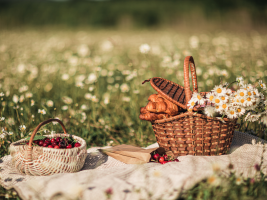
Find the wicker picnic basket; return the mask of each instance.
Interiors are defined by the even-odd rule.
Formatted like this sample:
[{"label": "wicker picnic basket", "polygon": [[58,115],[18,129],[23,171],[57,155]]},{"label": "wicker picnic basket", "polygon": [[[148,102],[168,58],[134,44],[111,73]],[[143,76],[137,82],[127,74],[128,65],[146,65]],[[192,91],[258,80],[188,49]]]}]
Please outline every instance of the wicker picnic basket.
[{"label": "wicker picnic basket", "polygon": [[64,134],[45,135],[49,138],[55,137],[68,136],[67,132],[64,125],[60,120],[56,119],[48,119],[37,126],[34,130],[32,134],[28,145],[21,145],[27,141],[23,139],[10,144],[10,152],[12,157],[12,161],[16,169],[21,173],[29,175],[38,176],[51,175],[57,173],[70,173],[79,171],[83,166],[87,155],[86,146],[86,142],[82,138],[72,135],[73,138],[81,144],[81,146],[69,149],[58,149],[36,146],[32,146],[34,137],[38,130],[44,125],[51,122],[55,121],[59,123],[63,128]]},{"label": "wicker picnic basket", "polygon": [[[229,151],[233,136],[234,131],[238,126],[235,120],[231,120],[227,118],[220,119],[208,117],[200,112],[198,108],[194,108],[195,112],[191,111],[187,111],[166,119],[156,120],[151,122],[159,146],[165,148],[166,151],[172,151],[175,156],[192,155],[203,155],[208,156],[225,154]],[[184,61],[184,87],[162,78],[157,77],[150,79],[150,83],[155,90],[162,96],[184,109],[187,109],[187,104],[192,95],[192,91],[190,91],[189,74],[189,67],[190,65],[192,80],[193,92],[198,92],[197,77],[194,61],[192,56],[187,56]],[[204,96],[207,92],[199,93]]]}]

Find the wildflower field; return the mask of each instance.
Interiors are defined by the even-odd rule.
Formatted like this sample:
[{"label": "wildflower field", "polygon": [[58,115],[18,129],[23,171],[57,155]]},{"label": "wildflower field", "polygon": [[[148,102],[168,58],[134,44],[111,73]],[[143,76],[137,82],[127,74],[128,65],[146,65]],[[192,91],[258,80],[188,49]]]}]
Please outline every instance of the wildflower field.
[{"label": "wildflower field", "polygon": [[[137,30],[128,31],[100,30],[59,30],[45,29],[39,30],[28,29],[14,30],[0,30],[0,37],[0,132],[0,153],[1,157],[9,154],[8,149],[10,143],[29,136],[39,123],[50,118],[58,118],[62,120],[69,134],[78,135],[87,141],[87,147],[128,144],[144,147],[157,142],[150,122],[139,120],[140,108],[147,104],[147,98],[156,91],[147,83],[142,85],[143,81],[153,77],[162,77],[184,86],[183,59],[190,54],[195,59],[199,92],[209,91],[222,82],[232,83],[238,77],[242,76],[245,82],[254,84],[261,80],[263,84],[267,82],[267,37],[265,33],[255,31],[234,33],[230,32],[216,32],[182,33],[171,30],[162,31],[158,30],[153,31]],[[238,182],[233,174],[229,177],[220,177],[230,183],[221,187],[209,186],[209,180],[202,181],[180,199],[211,199],[216,196],[220,199],[239,199],[243,197],[248,199],[261,198],[266,199],[266,176],[259,171],[257,177]],[[241,124],[240,131],[253,134],[263,139],[267,139],[265,128],[266,121]],[[41,129],[38,134],[47,134],[55,132],[63,132],[59,124],[50,123]],[[19,198],[14,192],[1,189],[1,196]],[[232,84],[233,89],[238,89],[238,84]]]}]

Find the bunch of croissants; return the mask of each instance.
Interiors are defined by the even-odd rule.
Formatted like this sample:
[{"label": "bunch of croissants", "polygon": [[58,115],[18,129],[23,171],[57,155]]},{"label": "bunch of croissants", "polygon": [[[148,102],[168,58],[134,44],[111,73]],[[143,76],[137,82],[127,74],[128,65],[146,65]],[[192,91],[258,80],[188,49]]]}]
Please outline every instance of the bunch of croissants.
[{"label": "bunch of croissants", "polygon": [[149,100],[148,104],[144,107],[141,107],[140,112],[139,118],[142,120],[152,121],[157,120],[168,118],[176,115],[180,112],[184,110],[183,109],[170,101],[164,98],[159,94],[153,94],[147,99]]}]

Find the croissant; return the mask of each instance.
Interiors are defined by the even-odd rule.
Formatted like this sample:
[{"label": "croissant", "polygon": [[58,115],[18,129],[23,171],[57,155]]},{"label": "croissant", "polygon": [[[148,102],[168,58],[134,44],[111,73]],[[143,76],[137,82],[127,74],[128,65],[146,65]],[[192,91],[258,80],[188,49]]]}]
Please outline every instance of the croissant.
[{"label": "croissant", "polygon": [[140,110],[140,114],[144,114],[150,111],[147,111],[145,107],[141,107]]},{"label": "croissant", "polygon": [[158,94],[153,94],[149,96],[148,100],[152,102],[155,102],[158,97]]},{"label": "croissant", "polygon": [[165,112],[167,108],[167,104],[164,102],[156,102],[156,112],[159,113]]},{"label": "croissant", "polygon": [[165,112],[166,113],[172,116],[177,115],[179,112],[179,107],[175,104],[165,99],[166,105],[167,103],[167,108]]},{"label": "croissant", "polygon": [[141,114],[140,113],[139,117],[141,120],[152,121],[157,120],[158,119],[157,114],[148,112],[149,113]]},{"label": "croissant", "polygon": [[148,102],[148,103],[145,108],[147,111],[152,112],[157,112],[157,108],[156,110],[157,106],[158,105],[154,102],[150,102],[152,101]]}]

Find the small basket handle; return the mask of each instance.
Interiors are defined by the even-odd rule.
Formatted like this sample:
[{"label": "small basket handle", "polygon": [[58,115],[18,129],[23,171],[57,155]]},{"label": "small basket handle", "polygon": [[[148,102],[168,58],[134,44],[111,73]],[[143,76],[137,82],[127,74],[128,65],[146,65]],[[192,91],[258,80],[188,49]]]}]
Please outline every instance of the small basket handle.
[{"label": "small basket handle", "polygon": [[63,122],[58,119],[52,119],[54,118],[50,119],[49,119],[45,121],[40,123],[34,130],[32,134],[29,142],[29,146],[30,148],[32,147],[32,143],[35,136],[37,132],[42,126],[51,122],[54,121],[58,122],[62,127],[62,128],[64,132],[64,134],[67,134],[66,128],[65,127],[63,123]]},{"label": "small basket handle", "polygon": [[197,78],[195,66],[194,60],[192,56],[187,56],[184,61],[184,87],[185,91],[186,105],[186,107],[191,98],[190,84],[189,81],[189,65],[190,67],[192,79],[193,88],[193,92],[198,92]]}]

